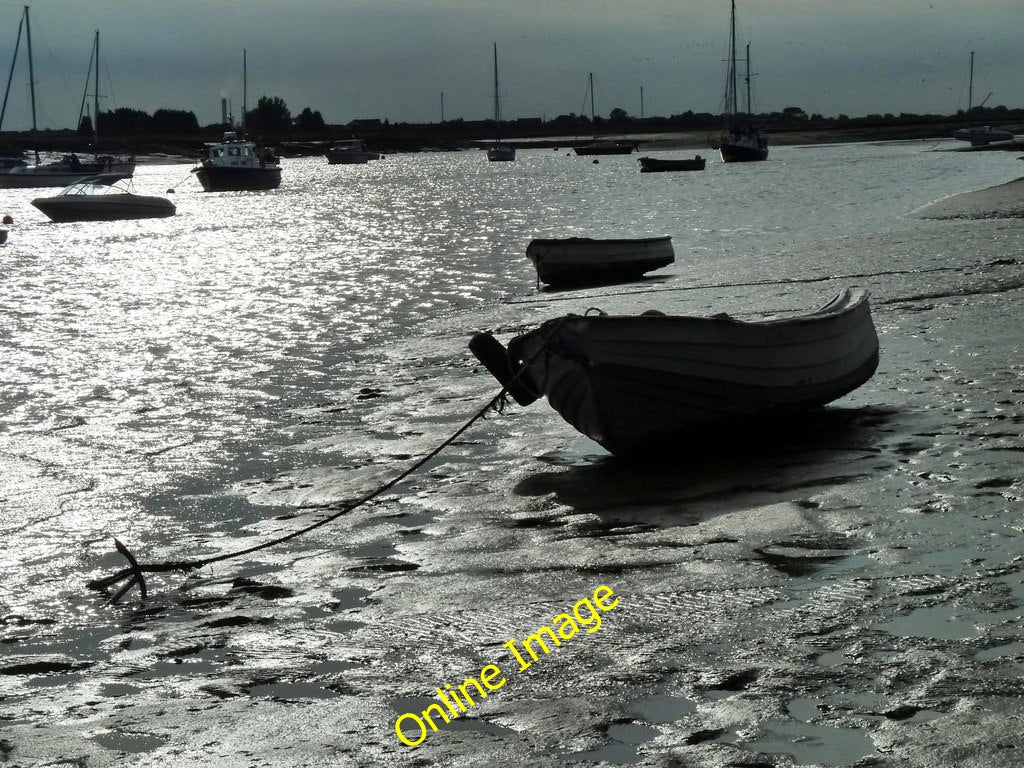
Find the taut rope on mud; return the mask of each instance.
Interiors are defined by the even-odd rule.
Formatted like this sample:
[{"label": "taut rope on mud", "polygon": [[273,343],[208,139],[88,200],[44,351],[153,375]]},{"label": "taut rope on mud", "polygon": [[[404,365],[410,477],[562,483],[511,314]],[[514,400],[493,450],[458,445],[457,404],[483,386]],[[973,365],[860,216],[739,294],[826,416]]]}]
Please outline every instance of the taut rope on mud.
[{"label": "taut rope on mud", "polygon": [[116,604],[138,583],[142,600],[147,597],[147,587],[144,574],[177,571],[187,572],[204,566],[250,554],[296,538],[325,525],[333,521],[384,493],[415,472],[441,452],[491,410],[502,412],[508,402],[508,393],[522,387],[519,378],[527,376],[527,364],[544,349],[546,345],[541,345],[533,356],[521,366],[503,385],[499,392],[440,444],[395,477],[357,500],[326,517],[302,528],[257,545],[233,552],[210,557],[187,560],[166,561],[152,564],[140,564],[130,550],[115,537],[114,542],[116,550],[127,559],[129,566],[108,576],[88,581],[87,588],[105,593],[120,582],[126,581],[110,599],[110,604]]},{"label": "taut rope on mud", "polygon": [[210,557],[187,560],[166,561],[152,564],[140,564],[129,549],[118,540],[114,539],[115,549],[128,560],[129,566],[108,576],[92,580],[86,584],[89,589],[105,592],[120,582],[128,580],[110,599],[109,603],[116,604],[138,583],[141,597],[145,599],[148,593],[144,574],[194,570],[210,564],[235,558],[266,549],[303,535],[329,523],[387,491],[409,476],[437,455],[492,409],[500,411],[504,406],[508,387],[505,386],[468,420],[440,444],[398,475],[354,502],[324,518],[304,527],[257,545],[233,552]]}]

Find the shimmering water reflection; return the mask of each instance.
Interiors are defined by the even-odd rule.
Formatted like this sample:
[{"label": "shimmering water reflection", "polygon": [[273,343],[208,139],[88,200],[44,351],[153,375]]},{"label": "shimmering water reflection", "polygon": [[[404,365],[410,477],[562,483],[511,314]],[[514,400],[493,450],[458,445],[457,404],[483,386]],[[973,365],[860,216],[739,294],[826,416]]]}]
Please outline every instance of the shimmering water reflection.
[{"label": "shimmering water reflection", "polygon": [[514,164],[488,164],[480,152],[397,155],[363,166],[328,166],[321,157],[286,161],[282,188],[260,193],[202,193],[186,165],[144,166],[133,181],[137,193],[162,194],[170,188],[179,213],[170,219],[53,225],[28,203],[46,190],[10,190],[2,203],[16,221],[3,253],[0,337],[5,367],[0,396],[0,491],[5,499],[0,520],[7,542],[0,564],[7,613],[65,612],[80,599],[82,572],[114,534],[168,549],[256,519],[244,504],[225,503],[222,491],[234,483],[274,476],[315,460],[288,450],[304,436],[281,414],[326,403],[334,431],[380,418],[371,402],[338,403],[338,393],[386,390],[390,377],[409,375],[383,366],[374,351],[413,334],[427,320],[534,294],[534,275],[523,253],[531,237],[672,235],[678,262],[662,274],[675,285],[779,278],[864,269],[856,253],[830,253],[828,265],[769,257],[785,247],[899,226],[905,213],[939,196],[1004,181],[1010,176],[1003,158],[926,152],[923,144],[776,149],[771,162],[754,170],[711,162],[705,173],[640,175],[633,157],[609,157],[596,164],[558,150],[523,151]]}]

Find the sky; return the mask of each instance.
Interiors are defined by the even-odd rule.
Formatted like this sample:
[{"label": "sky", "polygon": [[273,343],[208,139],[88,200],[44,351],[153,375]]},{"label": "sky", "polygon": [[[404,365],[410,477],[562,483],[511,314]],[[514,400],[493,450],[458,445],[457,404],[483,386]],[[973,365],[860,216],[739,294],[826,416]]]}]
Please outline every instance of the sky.
[{"label": "sky", "polygon": [[[498,46],[501,107],[504,119],[590,112],[586,83],[593,72],[596,114],[606,115],[615,107],[637,116],[723,111],[730,0],[340,0],[35,0],[29,3],[39,128],[72,128],[79,115],[95,29],[101,32],[101,110],[125,107],[151,112],[163,108],[193,111],[201,124],[220,122],[222,97],[240,114],[243,99],[242,52],[246,50],[248,108],[262,95],[281,97],[294,116],[309,106],[334,125],[365,117],[400,122],[436,122],[444,118],[484,119],[493,115],[493,44]],[[827,116],[907,112],[949,114],[968,107],[970,53],[975,52],[973,103],[1024,107],[1024,0],[737,0],[737,47],[751,46],[753,109],[766,113],[793,106]],[[23,40],[2,128],[21,131],[30,127],[27,62]],[[0,71],[5,85],[24,2],[0,2]]]}]

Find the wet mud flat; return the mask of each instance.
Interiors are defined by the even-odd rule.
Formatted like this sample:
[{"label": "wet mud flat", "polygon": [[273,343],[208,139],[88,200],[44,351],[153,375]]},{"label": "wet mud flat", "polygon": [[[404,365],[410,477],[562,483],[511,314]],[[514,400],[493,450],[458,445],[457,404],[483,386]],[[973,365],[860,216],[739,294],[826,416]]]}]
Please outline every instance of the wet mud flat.
[{"label": "wet mud flat", "polygon": [[[266,509],[262,521],[200,542],[185,539],[139,554],[150,560],[179,556],[183,547],[228,552],[320,519],[388,479],[450,435],[495,394],[497,386],[465,350],[471,331],[487,328],[503,338],[557,313],[599,306],[610,312],[796,312],[822,303],[850,283],[869,288],[882,351],[879,371],[863,388],[781,436],[763,435],[740,447],[681,446],[681,455],[644,463],[616,460],[573,430],[542,402],[487,417],[395,489],[299,540],[182,576],[152,578],[150,600],[101,609],[80,584],[121,565],[105,541],[90,541],[79,558],[58,568],[70,610],[59,618],[8,610],[0,627],[0,761],[13,766],[564,765],[727,766],[1016,766],[1024,744],[1024,568],[1021,459],[1024,412],[1024,224],[1015,218],[978,221],[908,221],[907,229],[778,254],[792,279],[780,284],[775,262],[741,286],[713,269],[578,294],[526,294],[477,314],[438,318],[419,339],[365,352],[358,386],[340,382],[334,396],[275,416],[297,458],[293,468],[201,492]],[[446,723],[413,748],[399,742],[394,723],[404,713],[420,714],[490,664],[499,667],[506,682]],[[568,613],[578,624],[523,670],[508,648]],[[604,584],[619,601],[596,630],[582,601]]]}]

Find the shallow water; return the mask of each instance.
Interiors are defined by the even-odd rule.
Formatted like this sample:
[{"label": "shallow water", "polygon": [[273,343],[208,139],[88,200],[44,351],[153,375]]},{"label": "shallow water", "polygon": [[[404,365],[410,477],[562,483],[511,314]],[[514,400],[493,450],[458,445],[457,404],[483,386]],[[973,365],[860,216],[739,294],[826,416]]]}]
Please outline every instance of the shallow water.
[{"label": "shallow water", "polygon": [[[705,173],[639,174],[633,157],[588,160],[550,151],[522,151],[514,164],[488,164],[481,152],[401,155],[363,166],[329,166],[320,158],[286,161],[283,187],[270,193],[202,193],[184,166],[143,166],[135,191],[156,195],[173,186],[178,216],[153,221],[56,225],[27,204],[39,191],[6,192],[2,205],[16,219],[2,257],[0,335],[6,367],[0,392],[0,525],[6,545],[0,557],[0,712],[14,729],[8,743],[26,763],[83,755],[97,765],[224,760],[243,766],[252,748],[281,751],[271,761],[454,759],[505,748],[511,764],[563,764],[566,760],[668,761],[673,750],[699,764],[726,764],[741,752],[841,766],[884,746],[898,720],[878,714],[834,714],[883,680],[886,705],[948,715],[985,689],[965,682],[973,665],[991,691],[1014,693],[997,668],[1018,655],[1022,606],[1019,531],[1020,344],[1020,223],[924,221],[910,212],[937,198],[1009,181],[1019,170],[1006,153],[948,153],[917,143],[773,148],[769,163],[732,167],[711,161]],[[879,374],[801,444],[676,467],[624,467],[559,421],[543,403],[490,418],[387,495],[307,537],[196,573],[152,578],[150,603],[110,609],[84,588],[85,580],[122,566],[110,543],[116,535],[146,562],[230,551],[315,520],[391,478],[465,422],[497,389],[464,350],[469,334],[484,327],[506,336],[537,319],[599,305],[611,311],[782,312],[821,304],[847,283],[871,289],[883,352]],[[484,702],[487,719],[458,721],[415,752],[402,752],[392,731],[397,703],[428,701],[436,685],[478,672],[511,636],[523,636],[602,582],[618,587],[625,604],[594,637],[579,638]],[[531,237],[672,235],[677,263],[637,283],[579,292],[538,293],[524,251]],[[208,728],[188,712],[196,708],[238,732],[210,752]],[[796,690],[829,707],[785,719]],[[998,345],[990,344],[996,317],[1008,321]],[[294,738],[294,717],[307,722],[301,745]],[[900,730],[895,747],[918,738]]]}]

